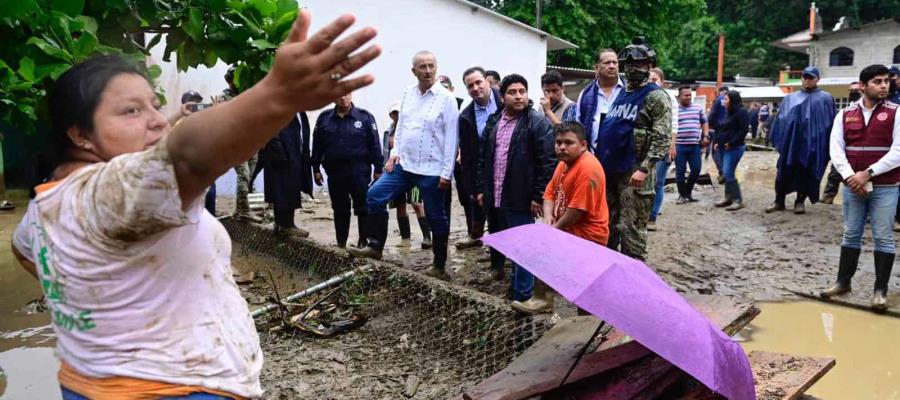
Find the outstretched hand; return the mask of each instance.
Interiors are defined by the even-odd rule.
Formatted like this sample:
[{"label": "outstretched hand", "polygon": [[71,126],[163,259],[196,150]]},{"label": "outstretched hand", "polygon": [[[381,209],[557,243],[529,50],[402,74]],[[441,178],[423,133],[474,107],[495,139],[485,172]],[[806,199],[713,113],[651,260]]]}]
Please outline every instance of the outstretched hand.
[{"label": "outstretched hand", "polygon": [[341,96],[368,85],[374,81],[374,76],[367,74],[353,78],[346,77],[367,64],[381,53],[380,47],[376,45],[369,46],[355,54],[352,54],[376,36],[376,30],[371,27],[364,28],[335,43],[335,40],[355,22],[355,17],[349,14],[342,15],[309,38],[308,34],[311,18],[308,10],[301,9],[285,42],[278,48],[272,68],[263,80],[282,102],[295,112],[313,110],[323,107]]}]

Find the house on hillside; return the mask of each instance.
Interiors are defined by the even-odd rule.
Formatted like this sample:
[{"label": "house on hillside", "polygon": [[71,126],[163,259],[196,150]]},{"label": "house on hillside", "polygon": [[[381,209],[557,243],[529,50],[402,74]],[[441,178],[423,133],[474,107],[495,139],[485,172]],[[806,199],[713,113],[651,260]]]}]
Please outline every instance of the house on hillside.
[{"label": "house on hillside", "polygon": [[[848,26],[843,19],[830,30],[822,30],[820,21],[812,31],[805,30],[773,42],[773,46],[809,55],[809,65],[818,67],[822,75],[819,86],[831,93],[842,107],[847,104],[848,87],[851,82],[858,80],[860,71],[868,65],[877,64],[900,64],[900,15],[895,17],[874,22],[855,27]],[[788,88],[799,88],[801,67],[782,72],[779,80],[780,86]]]},{"label": "house on hillside", "polygon": [[[389,127],[388,109],[391,103],[399,98],[403,89],[416,82],[411,70],[411,57],[419,50],[429,50],[435,54],[438,62],[438,74],[450,76],[457,98],[469,99],[461,77],[464,70],[475,65],[498,71],[502,75],[517,73],[523,75],[530,83],[530,97],[536,102],[541,97],[540,76],[545,72],[547,52],[575,48],[574,44],[465,0],[394,0],[387,2],[364,0],[303,0],[302,5],[310,10],[313,17],[312,31],[316,31],[343,13],[352,12],[358,20],[354,27],[373,26],[379,31],[374,42],[382,47],[382,55],[363,70],[377,77],[374,84],[355,93],[353,99],[356,106],[366,109],[374,115],[382,132]],[[221,63],[211,69],[201,68],[183,73],[177,72],[175,54],[170,62],[161,62],[164,40],[153,49],[153,62],[161,65],[163,72],[160,82],[173,103],[186,90],[196,90],[206,97],[220,93],[226,85],[223,79],[227,66]],[[234,175],[231,173],[217,181],[219,193],[229,195],[234,192]],[[313,112],[309,116],[313,122],[319,112]]]}]

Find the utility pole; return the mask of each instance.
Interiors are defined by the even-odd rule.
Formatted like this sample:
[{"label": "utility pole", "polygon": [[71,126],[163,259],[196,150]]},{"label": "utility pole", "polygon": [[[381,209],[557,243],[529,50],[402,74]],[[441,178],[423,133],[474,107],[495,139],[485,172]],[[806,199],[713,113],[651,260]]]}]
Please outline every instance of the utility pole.
[{"label": "utility pole", "polygon": [[717,90],[722,87],[723,83],[724,67],[725,41],[725,37],[724,34],[719,34],[718,52],[717,75]]},{"label": "utility pole", "polygon": [[540,30],[541,28],[542,12],[542,0],[536,0],[536,23],[535,25],[536,29]]}]

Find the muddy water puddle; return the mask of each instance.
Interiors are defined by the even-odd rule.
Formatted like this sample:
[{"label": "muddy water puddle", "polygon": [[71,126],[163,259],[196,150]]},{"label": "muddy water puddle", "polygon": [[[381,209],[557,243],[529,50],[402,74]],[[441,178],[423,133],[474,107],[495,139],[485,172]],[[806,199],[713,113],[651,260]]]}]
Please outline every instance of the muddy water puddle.
[{"label": "muddy water puddle", "polygon": [[900,398],[900,348],[897,344],[897,334],[900,330],[900,318],[881,316],[865,311],[823,303],[802,301],[779,303],[756,303],[762,312],[742,334],[747,340],[741,343],[746,351],[765,350],[800,355],[830,357],[836,359],[836,366],[806,393],[827,400],[859,399],[886,400]]},{"label": "muddy water puddle", "polygon": [[61,398],[56,380],[58,361],[54,355],[55,341],[50,324],[50,315],[45,312],[37,312],[35,305],[30,302],[41,297],[41,290],[37,281],[18,264],[11,253],[11,237],[26,208],[27,198],[25,191],[9,191],[5,197],[17,205],[16,210],[0,212],[0,289],[0,361],[0,399],[56,399]]}]

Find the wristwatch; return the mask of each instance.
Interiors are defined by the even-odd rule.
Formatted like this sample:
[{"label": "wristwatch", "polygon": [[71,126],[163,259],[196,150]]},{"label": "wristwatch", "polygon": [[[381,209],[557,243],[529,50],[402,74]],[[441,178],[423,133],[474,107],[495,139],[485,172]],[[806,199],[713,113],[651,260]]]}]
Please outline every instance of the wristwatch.
[{"label": "wristwatch", "polygon": [[648,169],[645,167],[641,167],[637,169],[639,170],[637,171],[643,172],[641,173],[647,174],[649,173]]},{"label": "wristwatch", "polygon": [[868,168],[867,171],[870,175],[870,177],[874,177],[875,175],[874,170],[872,168]]}]

